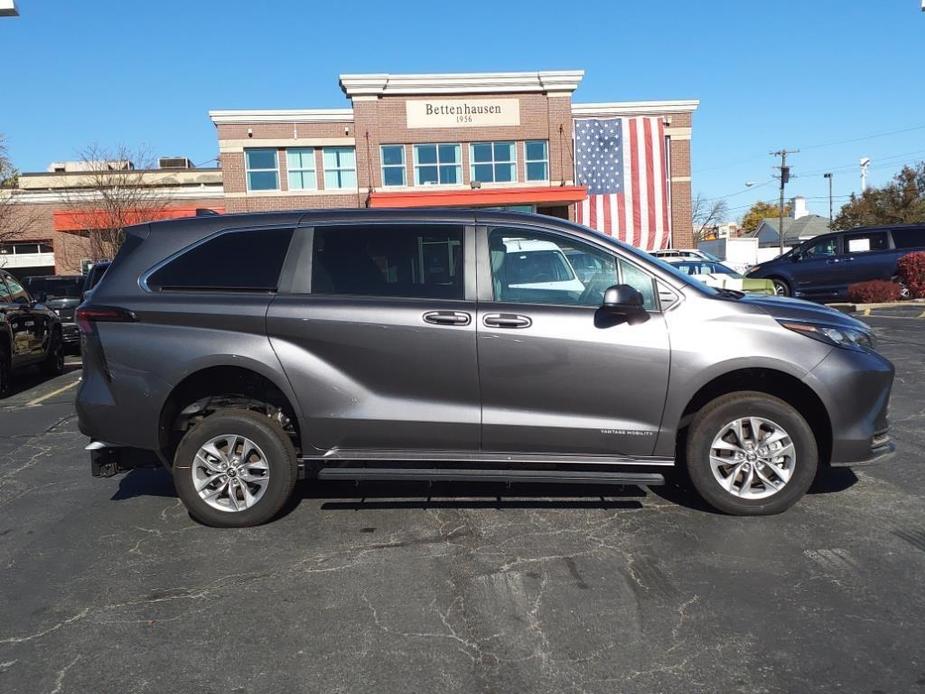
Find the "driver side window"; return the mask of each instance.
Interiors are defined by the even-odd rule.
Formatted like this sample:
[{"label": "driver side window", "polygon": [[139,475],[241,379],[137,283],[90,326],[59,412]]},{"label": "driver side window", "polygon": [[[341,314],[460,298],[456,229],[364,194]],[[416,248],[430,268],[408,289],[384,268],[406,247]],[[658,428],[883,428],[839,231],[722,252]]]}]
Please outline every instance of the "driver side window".
[{"label": "driver side window", "polygon": [[809,246],[803,251],[802,256],[808,259],[834,256],[838,254],[838,236],[833,237],[821,240]]},{"label": "driver side window", "polygon": [[635,266],[605,251],[584,243],[556,235],[515,228],[494,228],[489,235],[489,243],[494,301],[500,302],[598,307],[602,303],[605,289],[617,284],[629,284],[642,293],[646,310],[654,310],[656,303],[652,278]]},{"label": "driver side window", "polygon": [[6,275],[5,280],[11,296],[11,302],[14,303],[24,304],[29,303],[30,298],[28,293],[12,275]]}]

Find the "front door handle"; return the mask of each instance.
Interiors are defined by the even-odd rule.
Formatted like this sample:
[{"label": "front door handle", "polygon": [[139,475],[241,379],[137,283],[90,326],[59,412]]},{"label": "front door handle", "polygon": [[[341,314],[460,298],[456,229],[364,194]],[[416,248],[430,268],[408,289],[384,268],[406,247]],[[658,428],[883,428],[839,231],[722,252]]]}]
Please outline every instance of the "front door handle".
[{"label": "front door handle", "polygon": [[423,314],[423,320],[428,323],[442,325],[465,326],[471,322],[471,315],[465,312],[451,311],[432,311]]},{"label": "front door handle", "polygon": [[486,314],[483,318],[484,325],[490,327],[521,329],[532,326],[532,320],[527,316],[515,314]]}]

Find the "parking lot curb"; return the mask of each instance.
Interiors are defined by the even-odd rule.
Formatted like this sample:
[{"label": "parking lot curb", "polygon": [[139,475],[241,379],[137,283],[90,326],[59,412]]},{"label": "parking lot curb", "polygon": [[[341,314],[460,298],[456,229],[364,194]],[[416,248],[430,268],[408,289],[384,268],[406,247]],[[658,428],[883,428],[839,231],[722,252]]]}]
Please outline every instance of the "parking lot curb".
[{"label": "parking lot curb", "polygon": [[925,318],[925,301],[917,299],[911,301],[858,304],[843,302],[837,302],[826,305],[846,314],[866,316],[876,316],[878,311],[886,311],[898,309],[904,312],[908,311],[912,315],[906,315],[903,317],[916,318]]}]

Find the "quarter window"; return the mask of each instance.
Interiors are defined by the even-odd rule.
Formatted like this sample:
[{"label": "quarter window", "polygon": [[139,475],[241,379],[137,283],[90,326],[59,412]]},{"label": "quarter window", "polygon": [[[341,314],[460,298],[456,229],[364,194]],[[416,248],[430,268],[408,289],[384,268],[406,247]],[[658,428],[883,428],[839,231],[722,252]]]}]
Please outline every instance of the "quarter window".
[{"label": "quarter window", "polygon": [[382,181],[383,186],[402,186],[406,185],[405,157],[403,145],[381,145]]},{"label": "quarter window", "polygon": [[925,228],[908,228],[904,229],[893,229],[892,233],[894,245],[896,249],[921,248],[925,248]]},{"label": "quarter window", "polygon": [[225,232],[190,248],[150,275],[146,285],[153,290],[219,291],[276,291],[280,273],[292,235],[292,229],[265,229]]},{"label": "quarter window", "polygon": [[315,166],[315,153],[314,148],[296,148],[286,150],[288,174],[288,186],[290,190],[313,190],[317,188],[317,182]]},{"label": "quarter window", "polygon": [[438,184],[443,185],[458,184],[462,183],[461,149],[459,144],[425,144],[414,146],[414,161],[415,185],[431,185]]},{"label": "quarter window", "polygon": [[494,300],[500,302],[598,307],[602,304],[605,289],[617,284],[629,284],[642,293],[646,310],[654,310],[657,306],[653,279],[636,266],[596,247],[560,236],[510,228],[496,228],[489,234],[490,261]]},{"label": "quarter window", "polygon": [[277,150],[273,149],[247,149],[245,153],[245,158],[247,189],[252,191],[279,190]]},{"label": "quarter window", "polygon": [[323,149],[325,189],[357,189],[355,148],[351,147],[332,147]]},{"label": "quarter window", "polygon": [[315,227],[311,290],[313,294],[327,294],[390,297],[463,299],[462,227],[453,226],[407,226],[377,225],[366,227],[339,226],[327,228]]},{"label": "quarter window", "polygon": [[525,169],[527,181],[545,181],[549,179],[548,145],[548,141],[543,140],[525,141]]},{"label": "quarter window", "polygon": [[471,180],[482,182],[511,182],[516,181],[516,162],[515,147],[513,142],[487,142],[470,144]]}]

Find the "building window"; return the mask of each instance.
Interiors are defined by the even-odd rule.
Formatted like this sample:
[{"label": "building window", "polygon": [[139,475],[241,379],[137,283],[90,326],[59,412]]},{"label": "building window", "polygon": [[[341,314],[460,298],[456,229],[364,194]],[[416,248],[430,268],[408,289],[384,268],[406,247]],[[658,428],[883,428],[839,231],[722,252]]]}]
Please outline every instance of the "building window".
[{"label": "building window", "polygon": [[511,182],[516,181],[516,158],[514,142],[488,142],[470,144],[471,176],[472,181],[487,182]]},{"label": "building window", "polygon": [[313,148],[286,149],[288,176],[288,186],[290,190],[313,190],[317,188],[317,183],[315,167],[315,154]]},{"label": "building window", "polygon": [[545,181],[549,180],[548,161],[548,141],[542,140],[537,141],[525,141],[525,168],[527,181]]},{"label": "building window", "polygon": [[461,149],[459,144],[426,144],[414,146],[415,185],[430,185],[435,184],[446,185],[462,183],[461,166]]},{"label": "building window", "polygon": [[355,148],[351,147],[328,147],[323,149],[324,173],[325,189],[331,190],[338,189],[357,189]]},{"label": "building window", "polygon": [[252,191],[279,190],[277,150],[273,149],[247,149],[245,153],[245,158],[247,189]]},{"label": "building window", "polygon": [[382,174],[382,182],[383,186],[402,186],[406,185],[405,174],[405,158],[403,145],[382,145],[381,150]]}]

